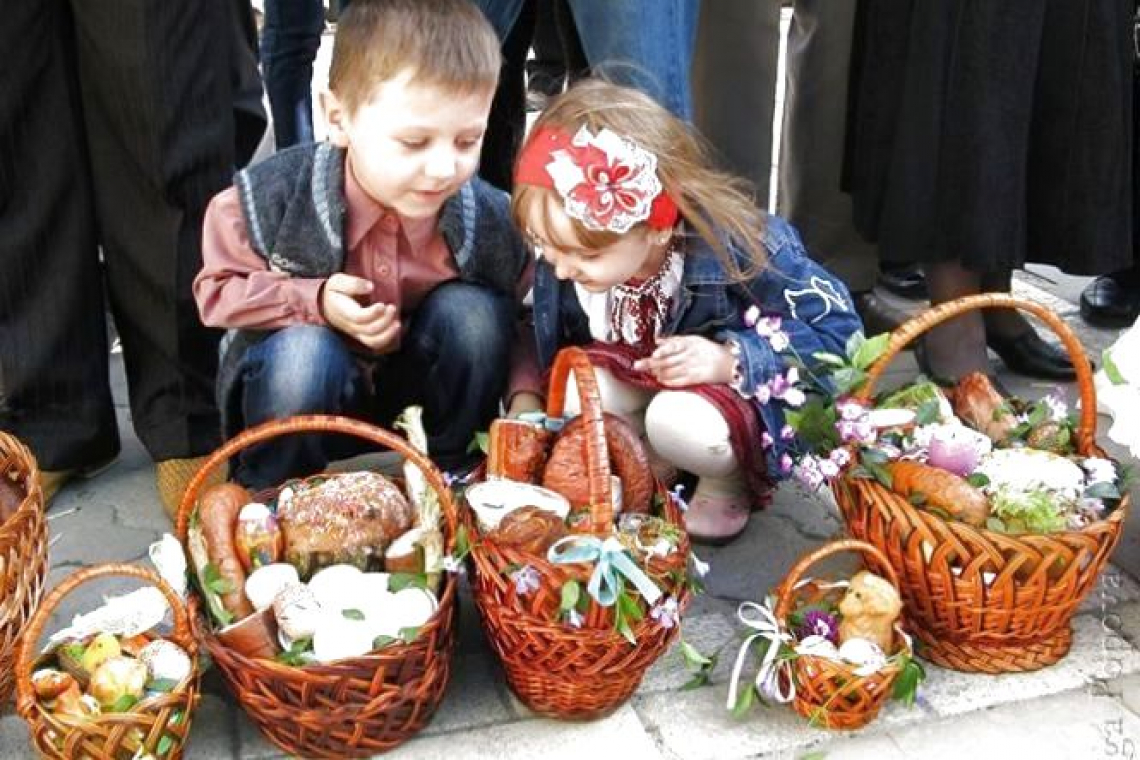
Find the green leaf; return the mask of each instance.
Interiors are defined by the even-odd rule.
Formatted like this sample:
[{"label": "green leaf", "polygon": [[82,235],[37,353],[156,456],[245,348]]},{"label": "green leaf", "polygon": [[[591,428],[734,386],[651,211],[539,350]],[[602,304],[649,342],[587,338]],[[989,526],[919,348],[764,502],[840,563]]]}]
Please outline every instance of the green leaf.
[{"label": "green leaf", "polygon": [[827,756],[826,752],[822,751],[814,751],[799,757],[798,760],[824,760]]},{"label": "green leaf", "polygon": [[406,643],[412,643],[418,636],[422,627],[416,626],[410,626],[399,629],[398,634],[401,640]]},{"label": "green leaf", "polygon": [[732,715],[736,718],[743,718],[751,708],[755,702],[756,695],[755,686],[749,683],[738,695],[736,702],[732,709]]},{"label": "green leaf", "polygon": [[428,589],[428,580],[426,574],[420,573],[394,573],[389,576],[388,586],[390,591],[394,593],[401,591],[407,588],[413,588]]},{"label": "green leaf", "polygon": [[912,706],[916,698],[918,686],[926,677],[926,673],[920,664],[911,658],[905,658],[905,661],[895,682],[892,694],[893,698],[902,702],[908,706]]},{"label": "green leaf", "polygon": [[697,670],[705,666],[712,665],[714,661],[700,653],[694,646],[687,641],[683,640],[680,643],[680,650],[687,666],[692,670]]},{"label": "green leaf", "polygon": [[1107,349],[1102,352],[1102,362],[1106,377],[1108,378],[1113,385],[1123,385],[1127,382],[1112,358],[1110,349]]},{"label": "green leaf", "polygon": [[172,749],[174,741],[169,735],[163,735],[160,739],[156,746],[156,752],[158,756],[164,756]]},{"label": "green leaf", "polygon": [[847,367],[832,373],[832,379],[835,386],[836,394],[843,395],[853,392],[863,386],[867,377],[866,372],[861,369],[854,367]]},{"label": "green leaf", "polygon": [[983,488],[989,485],[991,481],[988,476],[983,473],[975,472],[966,477],[965,479],[968,484],[976,488]]},{"label": "green leaf", "polygon": [[866,341],[866,338],[862,331],[858,331],[850,335],[845,345],[845,355],[851,364],[854,357]]},{"label": "green leaf", "polygon": [[577,580],[571,579],[562,584],[561,594],[560,611],[567,612],[577,607],[581,594],[580,584]]},{"label": "green leaf", "polygon": [[822,364],[838,367],[844,367],[848,366],[848,361],[844,358],[828,352],[817,352],[812,355],[813,359]]},{"label": "green leaf", "polygon": [[908,498],[909,503],[916,506],[923,506],[927,501],[927,495],[919,491],[913,491]]},{"label": "green leaf", "polygon": [[138,697],[130,694],[122,694],[107,710],[111,712],[119,713],[128,711],[139,702]]},{"label": "green leaf", "polygon": [[160,678],[148,681],[145,687],[145,691],[154,692],[168,693],[174,690],[178,685],[178,681],[171,679]]},{"label": "green leaf", "polygon": [[864,461],[863,465],[873,478],[888,489],[893,489],[893,484],[891,475],[881,464],[871,461]]},{"label": "green leaf", "polygon": [[1007,528],[1005,522],[1000,518],[992,515],[986,519],[986,528],[995,532],[1007,532]]},{"label": "green leaf", "polygon": [[203,570],[203,576],[206,584],[209,590],[220,595],[228,594],[234,591],[235,587],[229,580],[223,579],[217,566],[211,562],[206,565]]},{"label": "green leaf", "polygon": [[372,643],[373,650],[380,649],[398,641],[399,639],[386,635],[380,635],[375,637]]},{"label": "green leaf", "polygon": [[468,533],[465,525],[460,525],[456,532],[455,542],[456,560],[461,561],[470,553],[470,542]]},{"label": "green leaf", "polygon": [[344,618],[356,621],[363,621],[365,617],[364,613],[358,609],[343,609],[341,613]]},{"label": "green leaf", "polygon": [[311,638],[301,638],[293,642],[289,650],[278,653],[275,658],[280,663],[292,666],[299,666],[307,664],[307,658],[303,657],[306,652],[311,651],[312,645]]},{"label": "green leaf", "polygon": [[920,403],[916,413],[916,424],[919,426],[927,425],[935,422],[939,419],[941,406],[937,399],[928,399]]},{"label": "green leaf", "polygon": [[885,353],[889,340],[889,334],[883,333],[867,339],[859,345],[851,361],[857,369],[865,370],[871,366]]},{"label": "green leaf", "polygon": [[485,455],[489,453],[489,434],[485,431],[477,431],[472,440],[468,445],[466,451],[468,453],[482,452]]}]

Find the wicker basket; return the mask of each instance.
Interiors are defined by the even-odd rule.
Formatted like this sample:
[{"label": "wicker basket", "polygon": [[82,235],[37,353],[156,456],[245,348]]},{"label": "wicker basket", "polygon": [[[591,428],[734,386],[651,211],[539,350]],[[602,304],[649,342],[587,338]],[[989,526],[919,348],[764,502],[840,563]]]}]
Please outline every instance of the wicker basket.
[{"label": "wicker basket", "polygon": [[[799,655],[791,661],[791,675],[796,689],[792,705],[796,712],[811,721],[812,725],[833,729],[850,730],[865,726],[877,716],[885,700],[891,695],[895,680],[901,671],[901,663],[895,660],[876,672],[866,676],[856,676],[852,664],[814,655]],[[801,586],[800,582],[808,568],[824,558],[843,552],[856,551],[866,555],[868,569],[885,577],[897,590],[898,579],[883,553],[869,543],[853,539],[843,539],[823,545],[801,558],[791,569],[776,591],[775,617],[784,627],[795,602],[810,584]],[[911,655],[909,641],[896,626],[895,651],[886,654],[892,655],[902,651]]]},{"label": "wicker basket", "polygon": [[[938,665],[961,671],[995,673],[1030,671],[1055,663],[1067,653],[1072,641],[1071,618],[1082,599],[1092,590],[1100,572],[1120,538],[1129,503],[1127,494],[1118,508],[1105,519],[1079,530],[1042,535],[1007,535],[940,518],[932,512],[919,509],[876,481],[843,476],[832,483],[834,492],[850,533],[882,549],[899,575],[908,630],[922,643],[918,653]],[[1091,370],[1078,339],[1059,317],[1042,306],[1003,294],[988,294],[964,298],[935,307],[901,326],[891,336],[885,355],[872,367],[860,397],[867,401],[888,364],[907,344],[932,327],[965,312],[985,308],[1017,308],[1037,316],[1060,337],[1076,368],[1081,410],[1077,434],[1077,452],[1087,456],[1104,456],[1095,442],[1096,402]]]},{"label": "wicker basket", "polygon": [[[547,558],[510,547],[501,547],[485,536],[472,541],[471,552],[475,567],[471,586],[487,636],[503,665],[509,686],[524,704],[540,715],[566,719],[590,719],[611,713],[634,693],[648,668],[666,650],[679,633],[679,627],[666,628],[647,615],[631,626],[637,644],[633,645],[613,629],[613,611],[591,600],[581,628],[573,628],[556,620],[564,582],[575,578],[585,587],[593,566],[584,564],[553,564]],[[584,351],[568,347],[555,358],[547,413],[554,418],[562,415],[569,372],[573,369],[582,409],[590,434],[586,449],[591,509],[589,523],[583,529],[601,537],[613,533],[610,469],[599,393],[592,367]],[[658,483],[655,501],[662,506],[660,514],[682,532],[678,547],[666,558],[654,558],[646,573],[675,598],[681,611],[690,597],[684,584],[690,547],[680,513],[667,491]],[[508,576],[512,569],[527,565],[536,569],[541,586],[522,597],[515,592],[515,584]],[[471,510],[463,510],[463,519],[472,537],[478,533]]]},{"label": "wicker basket", "polygon": [[0,432],[0,477],[9,479],[25,492],[24,499],[15,512],[0,527],[0,703],[7,702],[13,684],[14,660],[19,644],[19,638],[42,596],[48,561],[48,536],[38,468],[35,458],[26,447],[10,435]]},{"label": "wicker basket", "polygon": [[[428,723],[440,703],[448,680],[455,641],[456,579],[445,572],[437,611],[411,643],[398,642],[365,656],[299,667],[243,656],[220,642],[205,617],[198,596],[191,597],[191,626],[251,719],[271,742],[290,754],[329,758],[364,757],[391,749],[409,739]],[[445,522],[446,551],[452,553],[457,525],[451,493],[435,465],[400,436],[360,421],[334,416],[310,415],[269,422],[241,433],[213,453],[189,484],[178,513],[177,534],[185,544],[190,516],[212,468],[224,467],[229,458],[246,447],[285,435],[309,433],[335,433],[351,435],[402,454],[423,472],[430,487],[437,493]]]},{"label": "wicker basket", "polygon": [[[199,673],[197,665],[197,645],[191,633],[186,608],[177,594],[153,572],[134,565],[107,564],[82,569],[69,576],[49,594],[34,616],[20,648],[17,678],[17,711],[28,723],[32,743],[43,757],[76,760],[87,758],[98,760],[131,760],[148,754],[159,760],[173,760],[181,758],[199,696]],[[35,654],[35,647],[52,613],[64,597],[80,585],[92,580],[112,576],[133,577],[157,587],[164,595],[173,611],[174,629],[170,639],[187,651],[193,665],[190,675],[169,692],[143,700],[128,712],[114,713],[87,719],[79,719],[54,715],[35,697],[31,676],[43,660]]]}]

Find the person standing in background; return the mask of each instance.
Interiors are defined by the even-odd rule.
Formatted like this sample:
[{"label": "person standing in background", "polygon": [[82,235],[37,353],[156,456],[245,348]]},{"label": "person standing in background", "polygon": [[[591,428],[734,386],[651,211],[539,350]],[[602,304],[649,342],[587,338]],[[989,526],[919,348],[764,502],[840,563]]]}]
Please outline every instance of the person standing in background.
[{"label": "person standing in background", "polygon": [[46,499],[70,478],[93,473],[115,459],[121,446],[110,389],[106,310],[108,302],[122,343],[133,425],[156,466],[156,486],[168,512],[176,506],[201,457],[219,445],[220,426],[213,393],[218,333],[201,325],[189,288],[200,265],[201,216],[211,196],[229,183],[240,149],[255,143],[253,117],[234,118],[239,94],[252,79],[239,69],[250,58],[241,29],[249,30],[249,0],[81,0],[16,0],[8,4],[0,39],[11,65],[0,93],[0,387],[0,427],[25,441],[39,460]]},{"label": "person standing in background", "polygon": [[[861,237],[853,226],[850,197],[841,190],[840,178],[844,152],[848,81],[855,3],[829,0],[796,0],[788,35],[783,116],[776,211],[799,229],[809,254],[847,284],[870,334],[893,329],[906,315],[873,294],[880,269],[876,249]],[[767,208],[771,188],[773,129],[775,117],[781,5],[780,0],[720,0],[702,5],[692,79],[695,122],[729,169],[754,183],[758,205]],[[920,286],[901,292],[910,298],[923,295]]]}]

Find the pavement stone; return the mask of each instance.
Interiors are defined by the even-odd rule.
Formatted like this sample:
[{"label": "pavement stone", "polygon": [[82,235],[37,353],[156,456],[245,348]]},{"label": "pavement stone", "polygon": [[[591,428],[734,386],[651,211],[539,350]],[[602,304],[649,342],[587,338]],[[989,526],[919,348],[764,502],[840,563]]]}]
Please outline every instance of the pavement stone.
[{"label": "pavement stone", "polygon": [[[697,616],[687,615],[682,622],[683,639],[703,654],[710,657],[718,653],[716,664],[710,675],[713,681],[726,680],[729,676],[738,638],[733,619],[717,613]],[[687,669],[680,651],[680,639],[646,672],[637,694],[644,695],[665,692],[674,692],[692,680],[693,674]]]}]

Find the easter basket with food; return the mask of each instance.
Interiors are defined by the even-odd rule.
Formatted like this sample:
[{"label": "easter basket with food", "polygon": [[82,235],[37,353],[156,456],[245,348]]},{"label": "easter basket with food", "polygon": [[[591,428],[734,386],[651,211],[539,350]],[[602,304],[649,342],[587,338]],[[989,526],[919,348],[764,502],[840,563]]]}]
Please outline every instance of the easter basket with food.
[{"label": "easter basket with food", "polygon": [[[406,741],[430,720],[444,694],[454,645],[455,575],[443,572],[444,552],[452,549],[457,527],[451,492],[428,457],[419,408],[412,407],[401,418],[412,442],[364,422],[333,416],[301,416],[267,423],[239,434],[214,453],[190,483],[179,512],[177,530],[191,560],[198,593],[191,596],[191,626],[245,710],[266,737],[285,751],[304,756],[338,758],[374,755]],[[372,471],[321,474],[254,494],[231,482],[203,489],[210,472],[242,449],[282,436],[317,433],[347,434],[405,457],[403,485]]]},{"label": "easter basket with food", "polygon": [[[940,305],[907,322],[890,335],[869,340],[845,357],[829,357],[834,367],[832,397],[816,396],[791,421],[815,453],[801,459],[796,469],[808,482],[828,479],[850,534],[878,546],[898,573],[908,629],[920,643],[919,654],[940,665],[958,670],[996,673],[1034,670],[1054,663],[1066,654],[1071,644],[1071,616],[1091,589],[1120,537],[1129,502],[1125,473],[1096,445],[1096,400],[1090,366],[1077,338],[1061,319],[1044,307],[1004,294],[985,294]],[[1003,397],[985,374],[969,374],[948,390],[923,379],[883,394],[875,390],[889,362],[907,345],[933,326],[963,313],[980,308],[1017,308],[1037,316],[1060,337],[1076,368],[1081,410],[1071,417],[1063,399],[1053,394],[1032,402]]]},{"label": "easter basket with food", "polygon": [[[43,757],[65,760],[134,760],[142,758],[169,760],[181,757],[198,699],[197,645],[191,633],[186,608],[177,593],[155,573],[135,565],[111,564],[83,568],[68,577],[46,597],[33,617],[20,647],[16,679],[18,712],[28,724],[33,745]],[[147,585],[127,595],[111,598],[100,608],[76,617],[70,626],[50,636],[47,647],[37,655],[36,647],[45,627],[62,600],[82,584],[110,576],[139,579]],[[173,611],[173,630],[167,636],[159,633],[168,609]]]},{"label": "easter basket with food", "polygon": [[[897,578],[881,551],[863,541],[845,538],[823,545],[798,560],[766,603],[742,602],[738,614],[742,622],[754,631],[742,644],[731,678],[727,707],[740,715],[757,699],[791,704],[795,711],[819,727],[848,730],[863,727],[876,717],[890,695],[912,705],[919,682],[925,677],[921,667],[912,660],[911,640],[899,625],[901,609]],[[810,567],[831,556],[852,551],[864,554],[866,569],[845,580],[825,581],[804,577]],[[740,680],[747,657],[755,648],[761,660],[754,681],[741,687]]]},{"label": "easter basket with food", "polygon": [[689,543],[675,498],[653,478],[641,441],[618,418],[603,414],[592,366],[583,350],[569,347],[556,356],[552,371],[547,420],[561,418],[571,370],[583,410],[557,432],[515,421],[496,421],[491,430],[487,480],[466,489],[468,507],[462,514],[474,567],[472,589],[489,641],[502,662],[510,688],[533,711],[547,716],[578,719],[603,716],[622,704],[636,689],[647,669],[679,635],[679,616],[690,598]]},{"label": "easter basket with food", "polygon": [[42,595],[47,565],[47,528],[36,460],[29,450],[13,436],[0,431],[0,704],[7,700],[13,684],[14,660],[19,643],[18,639],[32,615]]}]

